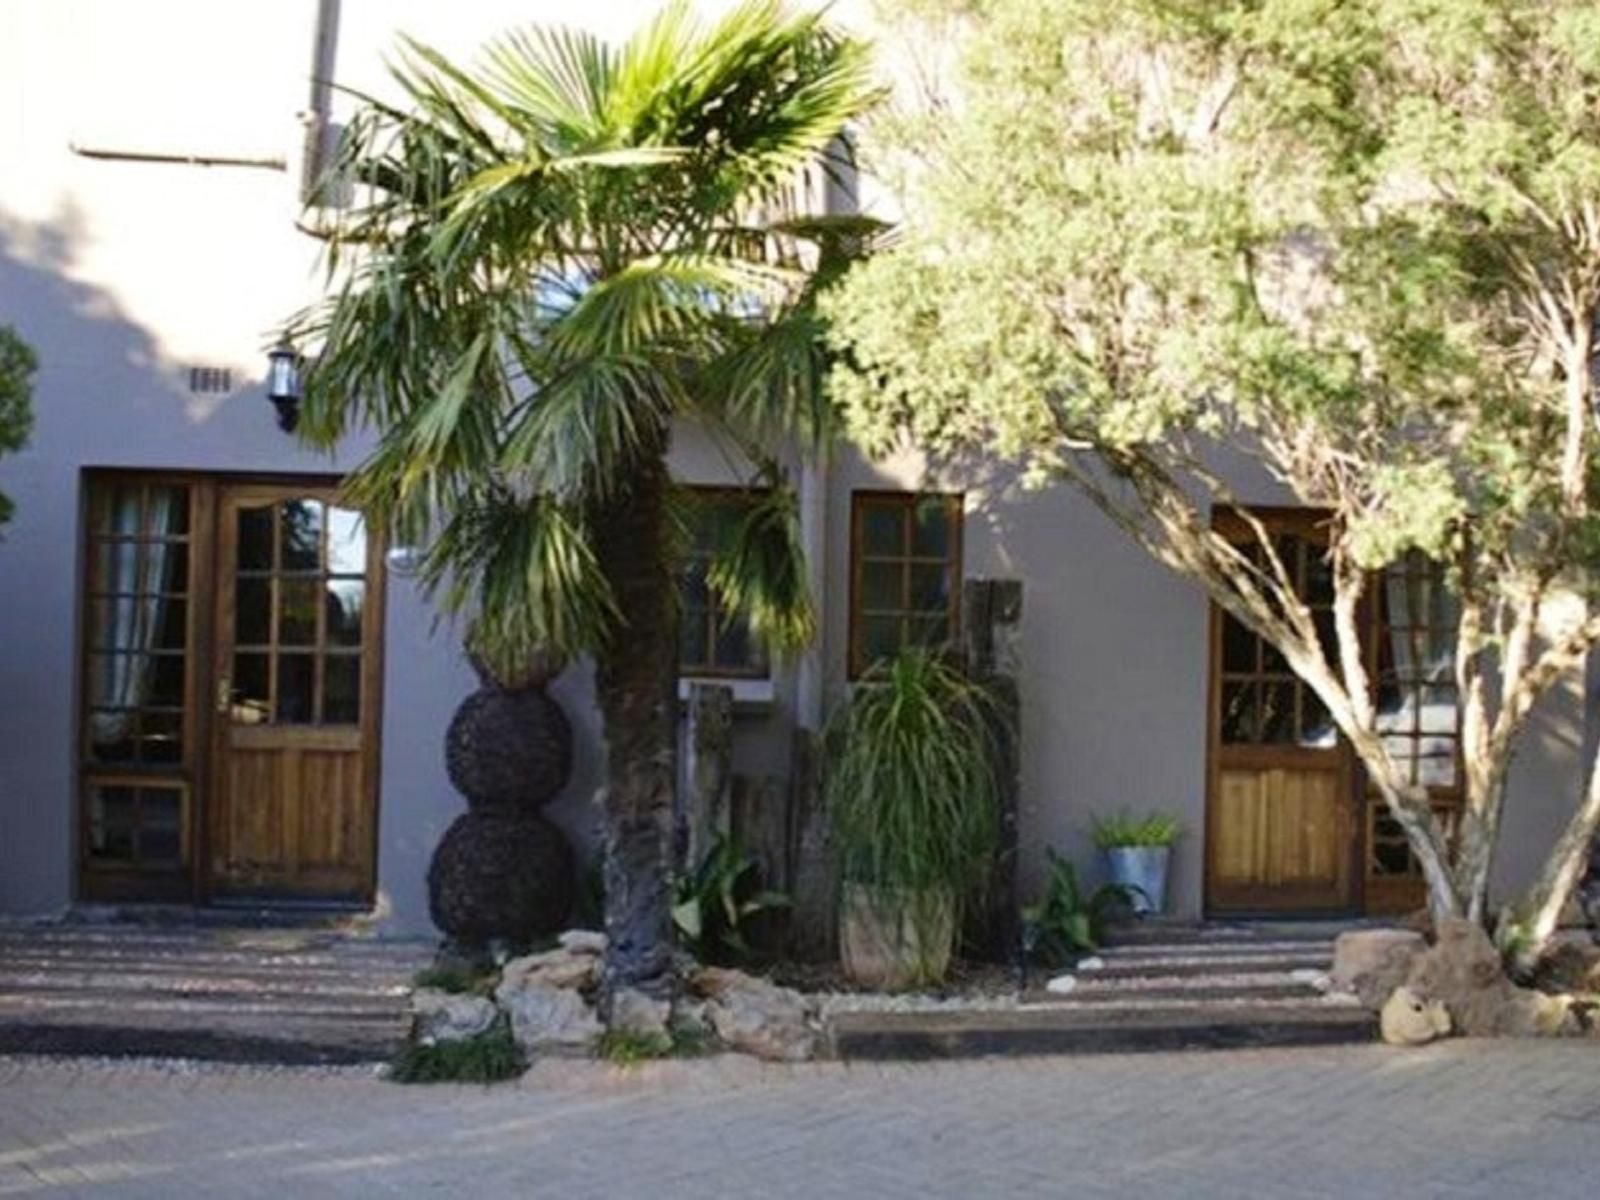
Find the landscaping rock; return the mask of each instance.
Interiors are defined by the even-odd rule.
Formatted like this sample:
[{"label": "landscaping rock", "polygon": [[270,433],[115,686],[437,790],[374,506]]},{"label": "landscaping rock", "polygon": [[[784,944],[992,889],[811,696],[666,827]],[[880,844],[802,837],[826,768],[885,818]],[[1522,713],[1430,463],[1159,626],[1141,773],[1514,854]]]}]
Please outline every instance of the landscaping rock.
[{"label": "landscaping rock", "polygon": [[1415,961],[1406,983],[1420,997],[1441,1002],[1449,1012],[1455,1029],[1466,1036],[1525,1036],[1576,1032],[1577,1020],[1563,1000],[1515,986],[1504,972],[1500,954],[1485,931],[1475,923],[1457,917],[1440,923],[1437,944]]},{"label": "landscaping rock", "polygon": [[487,997],[448,993],[440,990],[424,988],[415,990],[411,998],[415,1036],[425,1044],[468,1039],[484,1033],[492,1026],[496,1017],[496,1006]]},{"label": "landscaping rock", "polygon": [[1381,1008],[1380,1027],[1383,1040],[1392,1045],[1412,1046],[1425,1044],[1451,1032],[1451,1018],[1445,1006],[1438,1001],[1426,1000],[1408,987],[1402,986],[1396,988]]},{"label": "landscaping rock", "polygon": [[593,1008],[579,992],[570,988],[516,983],[509,986],[503,981],[496,993],[496,1000],[510,1018],[513,1036],[521,1048],[531,1053],[587,1052],[598,1041],[603,1029]]},{"label": "landscaping rock", "polygon": [[1066,994],[1072,992],[1077,986],[1078,981],[1075,975],[1068,973],[1055,976],[1048,980],[1046,987],[1046,991],[1053,994]]},{"label": "landscaping rock", "polygon": [[1428,949],[1422,933],[1400,929],[1349,930],[1339,935],[1334,944],[1334,961],[1328,977],[1328,991],[1355,994],[1363,1005],[1374,1011],[1381,1010],[1396,988],[1407,981],[1415,960]]},{"label": "landscaping rock", "polygon": [[598,981],[598,960],[589,954],[574,954],[564,949],[549,951],[515,958],[506,962],[501,973],[501,988],[512,989],[527,986],[578,989],[591,989]]},{"label": "landscaping rock", "polygon": [[558,939],[561,948],[573,954],[585,954],[599,957],[604,954],[608,944],[607,935],[601,931],[580,929],[572,929],[559,934]]},{"label": "landscaping rock", "polygon": [[1585,936],[1559,935],[1555,943],[1538,964],[1533,975],[1533,983],[1542,990],[1555,993],[1571,992],[1600,994],[1600,948]]},{"label": "landscaping rock", "polygon": [[695,991],[706,998],[708,1022],[720,1040],[730,1048],[770,1061],[804,1062],[816,1056],[819,1038],[819,1024],[814,1008],[801,993],[734,970],[703,967],[690,982]]},{"label": "landscaping rock", "polygon": [[659,999],[634,989],[623,988],[612,994],[609,1027],[613,1032],[647,1038],[669,1036],[671,1006],[669,1000]]}]

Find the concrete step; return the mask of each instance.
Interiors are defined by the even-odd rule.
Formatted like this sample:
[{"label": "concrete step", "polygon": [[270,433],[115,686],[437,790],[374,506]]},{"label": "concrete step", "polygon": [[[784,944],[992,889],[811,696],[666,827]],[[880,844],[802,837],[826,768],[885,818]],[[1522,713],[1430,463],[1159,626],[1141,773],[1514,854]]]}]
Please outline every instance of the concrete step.
[{"label": "concrete step", "polygon": [[1223,975],[1274,973],[1288,975],[1296,971],[1326,971],[1331,965],[1331,955],[1307,955],[1294,957],[1280,955],[1250,956],[1241,955],[1202,959],[1186,956],[1104,959],[1096,966],[1091,958],[1087,966],[1082,963],[1066,969],[1082,978],[1114,979],[1159,976]]},{"label": "concrete step", "polygon": [[858,1012],[838,1014],[829,1021],[830,1047],[838,1059],[873,1060],[1114,1053],[1357,1043],[1373,1040],[1377,1020],[1365,1010],[1320,1004],[1251,1003],[1133,1006],[1120,1002],[1114,1006],[1048,1006],[977,1012]]},{"label": "concrete step", "polygon": [[1116,995],[1135,994],[1157,989],[1179,992],[1197,990],[1238,989],[1271,989],[1316,992],[1308,982],[1283,971],[1194,972],[1150,973],[1131,975],[1094,971],[1080,971],[1075,974],[1076,984],[1071,992],[1059,993],[1062,997],[1090,995]]}]

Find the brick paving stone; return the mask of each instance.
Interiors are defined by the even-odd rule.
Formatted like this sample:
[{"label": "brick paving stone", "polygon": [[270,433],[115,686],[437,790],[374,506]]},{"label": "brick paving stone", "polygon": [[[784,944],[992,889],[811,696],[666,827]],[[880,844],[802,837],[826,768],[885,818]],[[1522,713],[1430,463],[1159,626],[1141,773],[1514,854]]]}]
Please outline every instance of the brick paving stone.
[{"label": "brick paving stone", "polygon": [[1455,1042],[1410,1053],[1374,1046],[1042,1059],[776,1067],[734,1057],[650,1064],[630,1071],[587,1062],[543,1062],[516,1084],[499,1087],[399,1088],[362,1069],[291,1069],[95,1060],[0,1060],[0,1197],[521,1196],[562,1198],[853,1197],[1123,1196],[1240,1197],[1593,1197],[1600,1182],[1600,1042]]}]

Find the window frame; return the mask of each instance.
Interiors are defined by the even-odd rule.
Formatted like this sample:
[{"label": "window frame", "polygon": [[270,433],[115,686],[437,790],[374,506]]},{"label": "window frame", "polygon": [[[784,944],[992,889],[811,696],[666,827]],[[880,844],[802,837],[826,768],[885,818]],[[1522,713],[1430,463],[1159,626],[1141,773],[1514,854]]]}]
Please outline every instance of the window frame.
[{"label": "window frame", "polygon": [[[676,650],[678,677],[690,680],[769,680],[773,677],[771,655],[754,630],[749,631],[750,644],[759,661],[743,667],[722,666],[714,663],[688,664],[683,660],[681,624],[688,619],[688,607],[684,602],[685,573],[693,562],[710,557],[699,554],[694,541],[694,529],[686,529],[690,543],[676,573],[679,631]],[[682,490],[690,496],[691,505],[714,504],[718,502],[752,502],[768,496],[771,489],[731,484],[682,484]],[[707,585],[708,606],[705,611],[708,656],[714,659],[717,625],[724,612],[708,580]]]},{"label": "window frame", "polygon": [[[868,660],[864,650],[863,569],[868,561],[899,562],[906,565],[937,562],[944,564],[950,572],[948,615],[949,642],[955,645],[959,641],[964,562],[964,527],[965,493],[935,490],[858,489],[851,492],[850,559],[847,629],[847,679],[852,682],[859,680],[873,664]],[[918,505],[929,501],[943,501],[950,535],[947,555],[942,560],[910,554],[910,540],[914,526],[909,519],[905,524],[904,554],[897,557],[864,554],[864,514],[869,507],[891,505],[913,514]],[[917,611],[907,608],[898,611],[903,615]]]}]

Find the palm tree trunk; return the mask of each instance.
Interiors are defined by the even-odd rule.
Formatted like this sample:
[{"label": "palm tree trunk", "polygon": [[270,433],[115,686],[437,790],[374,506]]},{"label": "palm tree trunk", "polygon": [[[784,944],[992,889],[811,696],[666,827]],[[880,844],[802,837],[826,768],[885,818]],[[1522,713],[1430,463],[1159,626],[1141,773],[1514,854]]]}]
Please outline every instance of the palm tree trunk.
[{"label": "palm tree trunk", "polygon": [[658,1000],[669,1000],[673,991],[670,871],[675,780],[675,695],[676,642],[672,582],[666,552],[668,478],[663,453],[644,463],[595,516],[596,549],[622,615],[622,624],[609,645],[597,656],[596,685],[606,747],[607,774],[603,805],[605,920],[608,944],[602,979],[602,1012],[609,1014],[612,999],[620,990],[634,990]]}]

